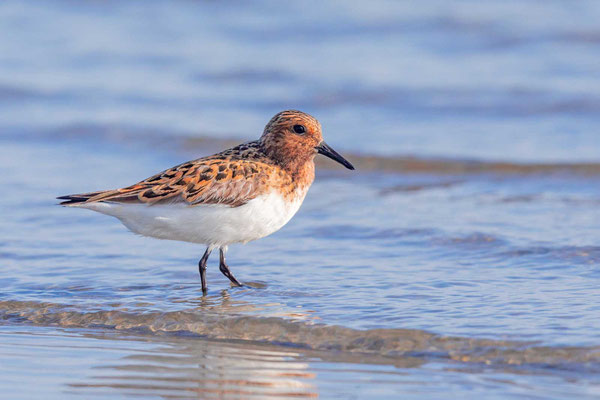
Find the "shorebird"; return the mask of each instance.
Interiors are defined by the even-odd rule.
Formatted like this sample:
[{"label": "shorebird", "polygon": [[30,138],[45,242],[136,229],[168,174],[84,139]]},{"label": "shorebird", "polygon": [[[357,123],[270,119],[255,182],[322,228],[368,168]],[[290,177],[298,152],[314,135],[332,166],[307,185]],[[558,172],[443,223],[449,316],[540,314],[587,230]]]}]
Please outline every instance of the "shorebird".
[{"label": "shorebird", "polygon": [[299,209],[314,179],[314,157],[318,154],[324,155],[353,170],[353,165],[323,141],[320,123],[311,115],[295,110],[286,110],[275,115],[268,123],[259,139],[223,151],[219,153],[180,164],[126,188],[62,196],[60,205],[88,209],[118,218],[130,230],[143,236],[203,244],[208,246],[198,264],[203,294],[207,292],[206,265],[211,252],[217,247],[220,251],[220,270],[235,286],[243,286],[232,274],[224,258],[229,244],[246,243],[274,233],[286,224]]}]

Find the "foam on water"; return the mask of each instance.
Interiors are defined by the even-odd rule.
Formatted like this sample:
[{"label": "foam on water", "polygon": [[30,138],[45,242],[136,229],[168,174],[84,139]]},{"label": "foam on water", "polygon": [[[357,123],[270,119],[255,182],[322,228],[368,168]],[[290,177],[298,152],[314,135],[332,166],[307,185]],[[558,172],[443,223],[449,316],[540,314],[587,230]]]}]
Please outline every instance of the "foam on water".
[{"label": "foam on water", "polygon": [[421,358],[426,362],[440,359],[496,366],[522,366],[534,369],[569,370],[590,373],[600,373],[600,346],[586,347],[551,347],[529,342],[505,341],[442,336],[419,330],[399,329],[385,329],[359,330],[338,326],[317,324],[272,317],[236,316],[214,309],[208,312],[203,308],[170,312],[143,312],[114,310],[89,312],[74,310],[72,306],[59,304],[12,301],[0,301],[0,320],[10,323],[25,323],[66,328],[103,328],[135,333],[167,334],[233,341],[260,342],[270,344],[277,344],[304,349],[355,353],[392,358],[414,357]]}]

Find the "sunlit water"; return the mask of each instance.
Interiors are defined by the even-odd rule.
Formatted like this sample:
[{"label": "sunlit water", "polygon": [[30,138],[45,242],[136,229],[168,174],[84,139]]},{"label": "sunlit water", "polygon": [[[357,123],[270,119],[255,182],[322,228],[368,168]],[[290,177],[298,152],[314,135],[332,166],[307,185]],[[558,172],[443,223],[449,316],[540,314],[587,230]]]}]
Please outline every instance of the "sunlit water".
[{"label": "sunlit water", "polygon": [[[600,211],[599,73],[600,55],[597,2],[557,2],[543,6],[534,2],[462,3],[451,9],[440,1],[416,9],[395,3],[349,7],[345,3],[247,6],[239,3],[235,13],[220,3],[135,4],[58,2],[34,7],[5,1],[0,9],[0,40],[0,182],[5,190],[0,200],[1,318],[6,322],[0,343],[59,342],[68,347],[91,341],[96,348],[119,349],[121,337],[113,331],[146,334],[130,339],[143,353],[172,347],[173,335],[284,344],[303,349],[286,369],[300,362],[309,370],[324,368],[306,359],[305,351],[321,351],[316,357],[331,363],[331,351],[381,357],[398,366],[409,355],[417,358],[414,382],[437,379],[471,394],[488,388],[490,397],[504,398],[547,390],[547,397],[599,395],[592,376],[600,370]],[[228,256],[233,273],[249,286],[232,289],[211,259],[208,272],[209,294],[203,298],[196,269],[203,247],[134,236],[114,219],[84,210],[57,208],[56,195],[126,186],[170,166],[218,150],[226,139],[253,140],[273,113],[292,106],[312,113],[322,121],[328,143],[357,163],[358,171],[348,172],[331,163],[323,164],[300,212],[281,232],[245,246],[232,246]],[[505,387],[493,388],[473,374],[430,374],[440,360],[464,363],[469,368],[523,366]],[[335,393],[344,365],[332,364],[335,371],[325,383],[308,382],[303,395]],[[378,392],[365,388],[356,396],[392,397],[397,380],[383,381]],[[366,385],[370,370],[377,381],[376,362],[353,357],[350,363],[366,363],[355,378]],[[70,333],[39,330],[24,335],[30,325],[71,327]],[[71,395],[86,394],[80,382],[63,382]],[[195,338],[201,345],[231,353],[230,344],[214,344]],[[530,386],[525,392],[513,391],[516,381]],[[21,355],[26,360],[36,352],[30,348]],[[128,359],[129,350],[115,353]],[[390,366],[391,377],[402,375]]]},{"label": "sunlit water", "polygon": [[[460,398],[528,398],[542,392],[548,399],[574,395],[578,398],[592,398],[598,391],[597,383],[588,379],[580,379],[577,386],[566,390],[562,379],[551,374],[541,373],[533,381],[527,373],[486,368],[471,369],[455,364],[432,362],[425,365],[418,358],[404,357],[391,365],[383,360],[364,357],[315,354],[278,347],[191,340],[183,338],[152,338],[86,330],[69,330],[37,327],[25,329],[0,326],[0,354],[4,362],[0,365],[0,383],[9,388],[3,392],[7,398],[20,399],[42,398],[46,399],[83,398],[144,398],[213,399],[265,398],[284,399],[313,398],[342,399],[377,398],[435,399],[445,398],[450,390]],[[36,360],[33,366],[30,360],[33,355]]]}]

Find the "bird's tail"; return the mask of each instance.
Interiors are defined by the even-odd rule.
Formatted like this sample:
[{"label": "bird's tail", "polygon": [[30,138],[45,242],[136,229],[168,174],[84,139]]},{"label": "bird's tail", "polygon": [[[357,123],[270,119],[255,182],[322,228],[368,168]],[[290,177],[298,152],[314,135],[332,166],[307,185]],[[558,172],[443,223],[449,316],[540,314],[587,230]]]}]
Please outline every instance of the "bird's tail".
[{"label": "bird's tail", "polygon": [[77,205],[83,203],[84,203],[93,198],[95,199],[99,197],[104,193],[106,193],[109,191],[100,191],[98,192],[94,192],[78,194],[74,194],[57,197],[58,200],[64,200],[58,204],[60,205],[67,206]]},{"label": "bird's tail", "polygon": [[60,205],[67,206],[73,206],[80,205],[84,203],[90,203],[106,201],[125,203],[138,202],[140,201],[138,195],[142,192],[147,189],[147,186],[141,184],[137,184],[121,189],[100,191],[80,194],[74,194],[57,197],[58,200],[65,200],[58,204]]}]

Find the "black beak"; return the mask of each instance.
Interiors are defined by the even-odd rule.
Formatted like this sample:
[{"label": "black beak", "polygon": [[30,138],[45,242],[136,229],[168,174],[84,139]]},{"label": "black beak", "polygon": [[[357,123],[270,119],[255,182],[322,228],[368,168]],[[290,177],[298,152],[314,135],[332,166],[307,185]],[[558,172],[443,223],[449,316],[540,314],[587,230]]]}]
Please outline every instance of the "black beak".
[{"label": "black beak", "polygon": [[334,160],[351,170],[355,169],[353,165],[323,141],[319,146],[315,147],[318,153],[326,156]]}]

